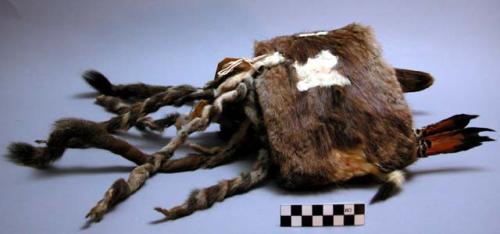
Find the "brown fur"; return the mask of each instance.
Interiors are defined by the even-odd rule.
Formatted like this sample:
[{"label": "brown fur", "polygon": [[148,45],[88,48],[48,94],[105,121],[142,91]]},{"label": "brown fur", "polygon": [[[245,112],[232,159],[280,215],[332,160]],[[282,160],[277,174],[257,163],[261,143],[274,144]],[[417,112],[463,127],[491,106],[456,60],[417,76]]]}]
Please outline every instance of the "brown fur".
[{"label": "brown fur", "polygon": [[129,84],[125,85],[115,85],[110,82],[104,75],[97,71],[90,70],[85,72],[82,76],[88,84],[95,88],[98,92],[104,95],[118,97],[124,99],[135,100],[144,99],[164,91],[172,87],[170,86],[147,85],[142,83]]},{"label": "brown fur", "polygon": [[[260,57],[251,59],[227,58],[218,63],[215,79],[199,89],[189,85],[173,86],[158,86],[141,84],[113,85],[101,73],[90,71],[84,74],[84,79],[102,95],[96,102],[118,116],[107,121],[99,122],[77,119],[64,119],[57,121],[49,139],[36,141],[47,144],[43,147],[35,147],[26,143],[15,143],[9,146],[8,159],[23,165],[42,168],[59,159],[67,148],[101,148],[119,155],[137,164],[127,179],[119,179],[111,185],[102,198],[88,213],[89,221],[99,221],[110,208],[134,193],[152,176],[158,172],[171,172],[218,166],[234,158],[242,151],[259,152],[253,168],[237,177],[200,190],[194,190],[184,204],[168,209],[156,208],[169,219],[175,219],[209,207],[230,196],[248,191],[271,175],[278,174],[281,184],[288,188],[311,188],[345,181],[357,176],[374,175],[383,180],[383,185],[372,201],[384,200],[399,189],[404,178],[398,170],[414,162],[417,158],[439,153],[448,153],[469,149],[491,139],[478,134],[491,129],[465,127],[474,116],[464,115],[455,116],[419,130],[413,131],[410,111],[402,93],[425,89],[432,84],[432,77],[426,73],[403,69],[393,69],[382,60],[381,53],[370,29],[356,24],[352,24],[325,34],[306,37],[284,36],[256,43],[255,55]],[[303,63],[324,49],[339,57],[336,70],[350,81],[350,85],[312,88],[300,93],[296,86],[298,79],[293,63]],[[177,134],[162,148],[152,154],[147,154],[111,134],[134,126],[144,130],[160,131],[173,125],[177,128]],[[204,155],[190,155],[177,159],[170,158],[192,133],[206,130],[210,123],[220,123],[221,135],[229,139],[225,145],[210,148],[198,145],[192,147]],[[155,121],[147,115],[165,106],[182,106],[194,102],[194,107],[189,115],[173,113]],[[270,54],[277,51],[285,57],[284,62],[278,54]]]},{"label": "brown fur", "polygon": [[411,113],[404,99],[402,90],[398,82],[393,69],[384,62],[380,56],[380,51],[369,28],[353,24],[344,28],[331,31],[326,36],[308,37],[285,36],[256,43],[255,55],[278,51],[290,60],[304,63],[309,57],[313,57],[322,50],[328,50],[339,58],[338,71],[350,80],[353,85],[342,87],[317,87],[305,92],[299,92],[295,86],[297,79],[295,71],[290,63],[278,66],[269,70],[256,81],[256,86],[274,162],[279,165],[281,178],[284,186],[293,188],[302,187],[319,186],[346,180],[355,175],[373,173],[373,169],[340,177],[332,176],[349,169],[344,160],[332,160],[332,154],[346,155],[340,158],[364,158],[364,163],[369,163],[383,171],[403,168],[415,160],[415,140],[412,130]]}]

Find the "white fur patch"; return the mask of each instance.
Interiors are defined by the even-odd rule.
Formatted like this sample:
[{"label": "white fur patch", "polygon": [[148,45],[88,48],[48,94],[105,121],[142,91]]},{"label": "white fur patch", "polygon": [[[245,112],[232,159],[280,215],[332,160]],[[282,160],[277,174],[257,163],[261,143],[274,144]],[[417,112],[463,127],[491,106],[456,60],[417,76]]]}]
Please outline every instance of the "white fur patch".
[{"label": "white fur patch", "polygon": [[220,70],[217,74],[218,77],[222,77],[222,76],[226,75],[232,71],[244,61],[243,59],[237,59],[239,60],[232,61],[227,63],[226,67]]},{"label": "white fur patch", "polygon": [[309,33],[305,33],[299,34],[296,36],[300,37],[304,37],[317,36],[325,35],[328,34],[328,31],[320,31],[319,32]]},{"label": "white fur patch", "polygon": [[214,93],[215,97],[220,96],[224,90],[230,90],[235,88],[242,81],[247,78],[252,78],[255,72],[259,70],[259,68],[264,67],[271,67],[279,64],[285,61],[285,58],[278,52],[270,54],[266,54],[256,57],[249,59],[239,59],[234,61],[228,62],[225,68],[220,70],[217,74],[218,78],[224,76],[230,73],[239,66],[243,63],[251,64],[251,67],[238,73],[233,75],[225,80],[222,84],[218,86]]},{"label": "white fur patch", "polygon": [[311,88],[319,86],[326,87],[334,85],[343,86],[350,85],[351,83],[348,79],[343,76],[336,70],[334,69],[339,59],[328,50],[323,50],[313,58],[309,58],[305,64],[301,65],[296,61],[293,66],[296,70],[299,80],[296,86],[299,91],[306,91]]},{"label": "white fur patch", "polygon": [[401,187],[401,186],[404,182],[405,181],[405,177],[403,172],[399,170],[396,170],[388,174],[387,181],[394,183],[397,187]]},{"label": "white fur patch", "polygon": [[274,66],[279,64],[285,61],[285,58],[278,52],[276,52],[272,54],[268,54],[254,58],[251,62],[252,62],[255,69],[258,69],[263,66],[268,67]]}]

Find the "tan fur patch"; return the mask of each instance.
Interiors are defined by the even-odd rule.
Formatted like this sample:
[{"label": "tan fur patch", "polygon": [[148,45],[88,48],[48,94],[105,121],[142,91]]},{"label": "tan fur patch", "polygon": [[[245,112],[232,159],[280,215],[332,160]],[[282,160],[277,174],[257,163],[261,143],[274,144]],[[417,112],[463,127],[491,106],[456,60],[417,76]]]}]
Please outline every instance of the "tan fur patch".
[{"label": "tan fur patch", "polygon": [[332,165],[334,165],[335,169],[334,173],[330,175],[333,182],[334,181],[345,181],[350,179],[354,177],[367,175],[372,174],[379,174],[379,170],[377,166],[367,161],[365,154],[361,148],[344,151],[333,148],[328,158]]}]

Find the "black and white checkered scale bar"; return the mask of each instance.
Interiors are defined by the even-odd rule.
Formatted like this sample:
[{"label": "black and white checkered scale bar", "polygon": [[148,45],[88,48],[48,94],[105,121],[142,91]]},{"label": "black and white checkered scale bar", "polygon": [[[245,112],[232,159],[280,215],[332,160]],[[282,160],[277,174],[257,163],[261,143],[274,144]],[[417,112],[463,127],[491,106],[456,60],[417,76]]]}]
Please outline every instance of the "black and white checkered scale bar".
[{"label": "black and white checkered scale bar", "polygon": [[365,221],[365,204],[321,204],[319,205],[281,205],[280,214],[280,226],[285,227],[313,227],[336,226],[347,226],[364,225]]}]

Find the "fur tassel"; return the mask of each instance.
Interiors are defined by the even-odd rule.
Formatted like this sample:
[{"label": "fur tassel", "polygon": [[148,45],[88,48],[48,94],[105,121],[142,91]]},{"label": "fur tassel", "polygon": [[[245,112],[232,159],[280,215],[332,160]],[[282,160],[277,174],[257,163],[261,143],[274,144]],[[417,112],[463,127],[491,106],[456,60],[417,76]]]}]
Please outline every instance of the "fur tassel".
[{"label": "fur tassel", "polygon": [[370,202],[372,204],[381,201],[383,201],[396,194],[401,190],[402,185],[405,181],[405,177],[403,172],[399,170],[396,170],[386,175],[388,176],[386,180],[379,189]]},{"label": "fur tassel", "polygon": [[114,92],[112,83],[101,73],[97,71],[93,70],[89,70],[85,72],[82,76],[85,81],[97,91],[101,94],[113,96]]},{"label": "fur tassel", "polygon": [[12,143],[8,148],[9,153],[6,156],[8,160],[15,163],[19,165],[31,167],[36,168],[44,168],[48,167],[51,163],[61,157],[64,151],[64,148],[56,148],[40,147],[36,147],[26,143],[19,142],[15,143]]}]

